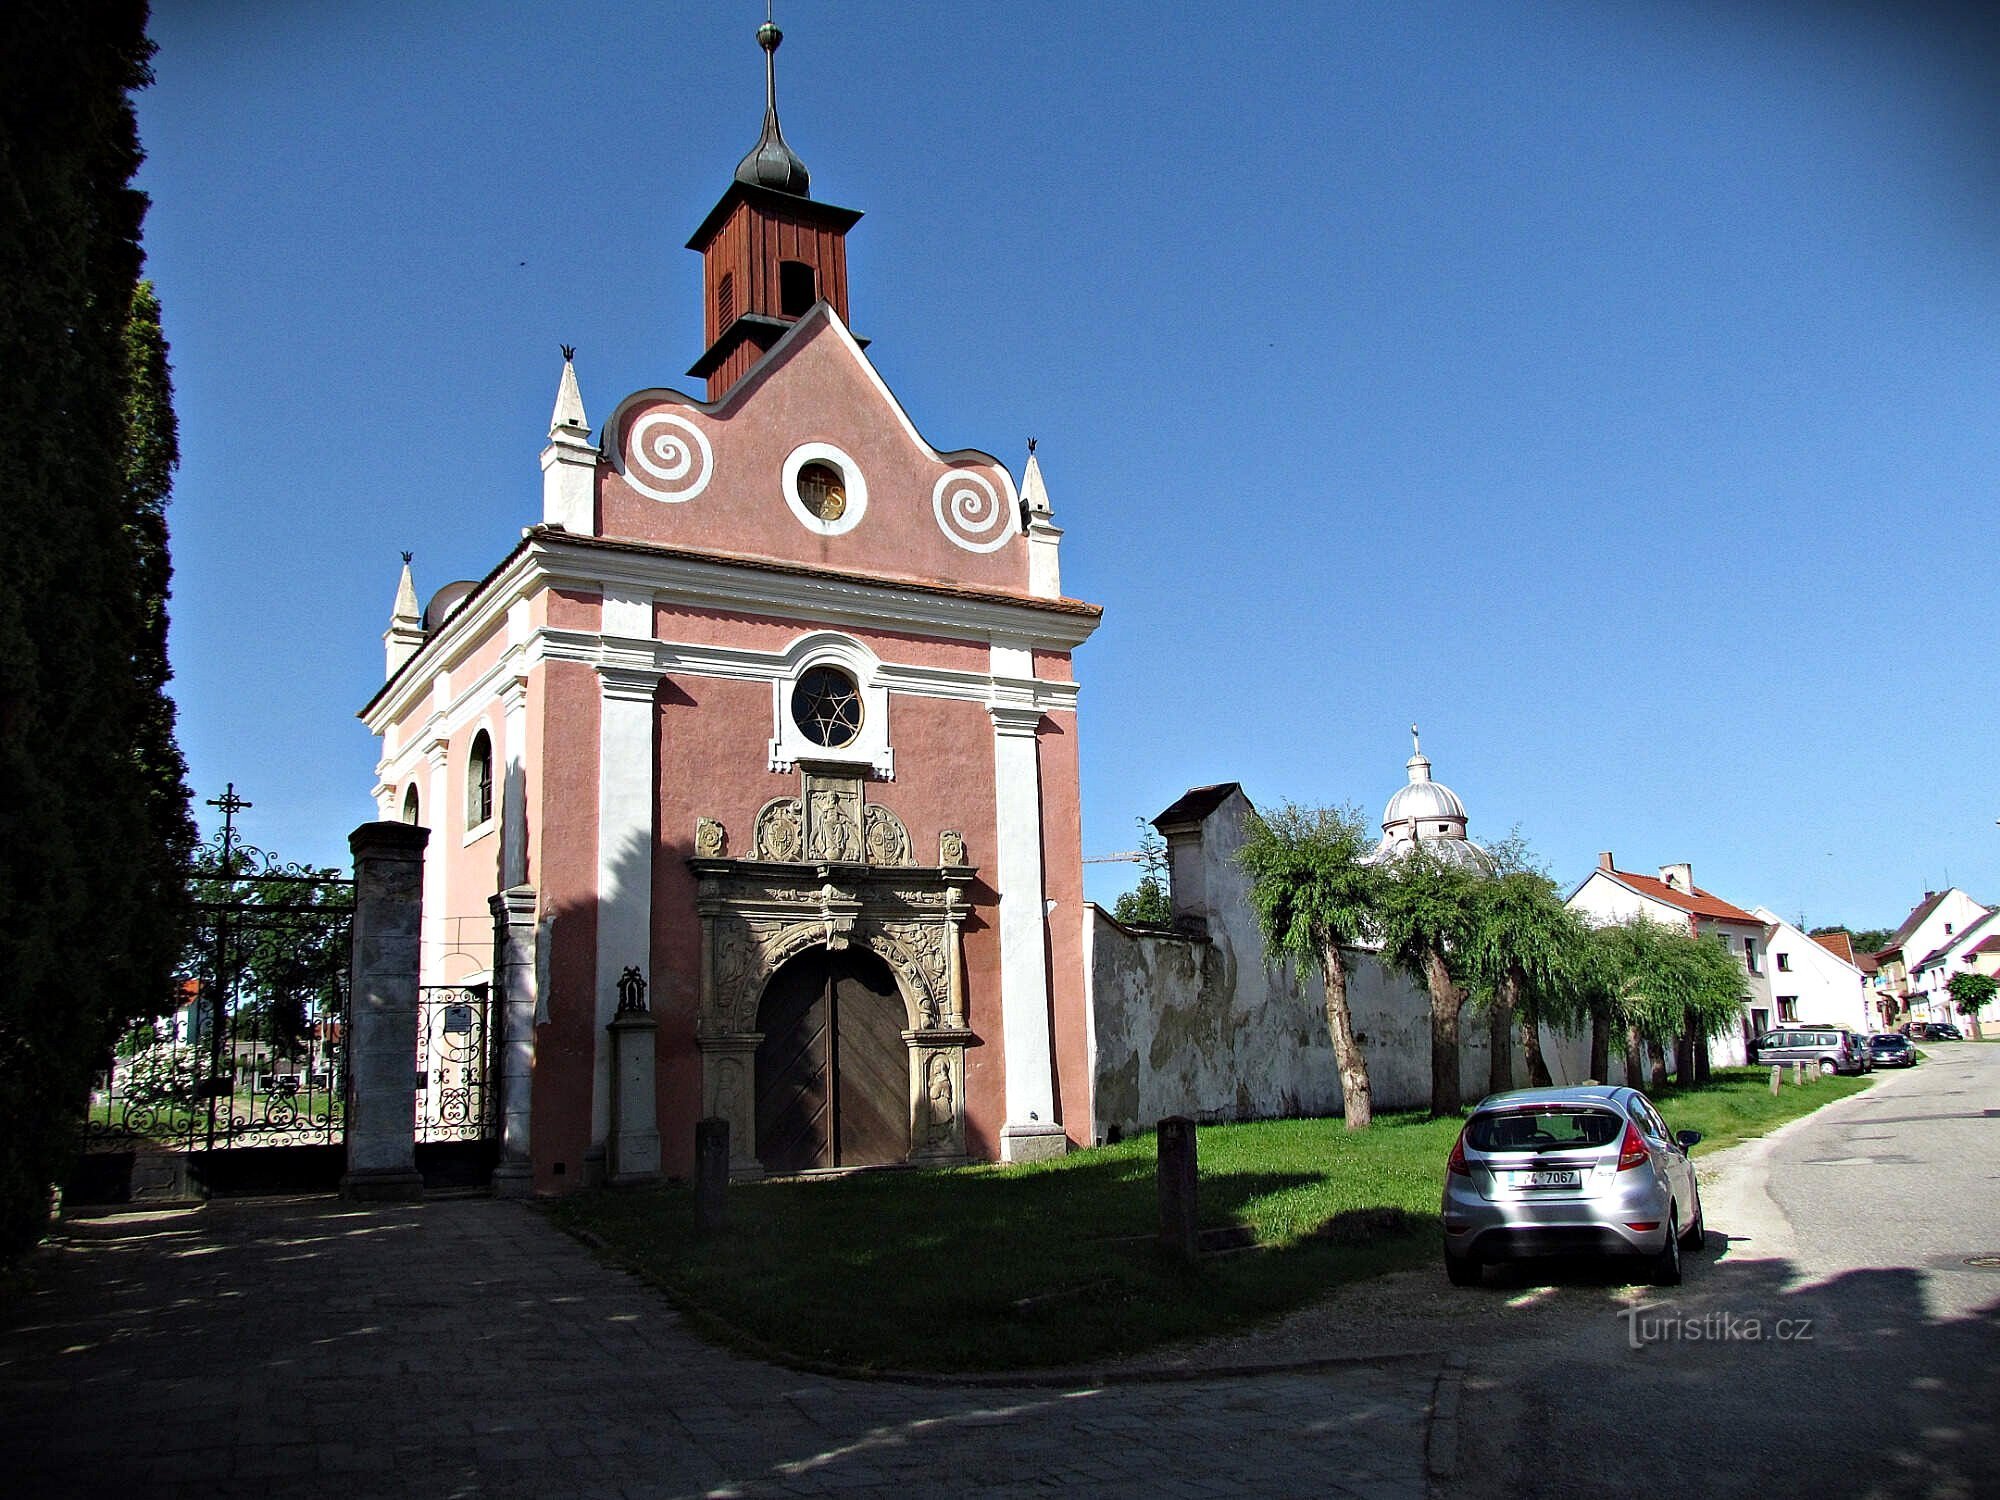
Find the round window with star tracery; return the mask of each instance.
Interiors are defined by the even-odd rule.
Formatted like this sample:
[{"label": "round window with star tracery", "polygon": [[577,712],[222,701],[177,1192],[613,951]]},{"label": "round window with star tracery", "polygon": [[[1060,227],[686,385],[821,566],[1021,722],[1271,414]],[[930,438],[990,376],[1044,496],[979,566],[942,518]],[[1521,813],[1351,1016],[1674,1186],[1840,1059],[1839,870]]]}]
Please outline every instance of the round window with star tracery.
[{"label": "round window with star tracery", "polygon": [[824,665],[811,668],[798,680],[791,701],[793,719],[803,734],[814,744],[829,748],[838,748],[848,745],[858,736],[862,721],[862,705],[858,686],[853,678],[838,668]]}]

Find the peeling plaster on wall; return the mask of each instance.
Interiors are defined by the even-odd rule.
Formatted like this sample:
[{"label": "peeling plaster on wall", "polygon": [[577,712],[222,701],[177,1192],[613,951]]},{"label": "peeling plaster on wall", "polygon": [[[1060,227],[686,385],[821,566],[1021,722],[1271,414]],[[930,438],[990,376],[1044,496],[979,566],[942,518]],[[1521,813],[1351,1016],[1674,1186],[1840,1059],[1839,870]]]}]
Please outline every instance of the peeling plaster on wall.
[{"label": "peeling plaster on wall", "polygon": [[[1286,970],[1269,970],[1248,899],[1248,881],[1234,861],[1251,805],[1240,793],[1227,798],[1190,834],[1170,834],[1178,913],[1206,923],[1206,938],[1126,928],[1094,905],[1089,949],[1096,1044],[1096,1133],[1098,1139],[1149,1129],[1166,1115],[1187,1114],[1203,1122],[1339,1114],[1342,1094],[1324,1019],[1324,985]],[[1376,1109],[1424,1108],[1429,1102],[1428,996],[1415,981],[1387,970],[1373,954],[1352,954],[1349,1000],[1368,1062]],[[1462,1021],[1461,1083],[1468,1101],[1484,1096],[1490,1071],[1485,1019],[1468,1006]],[[1557,1083],[1582,1081],[1587,1057],[1586,1039],[1558,1039],[1544,1031],[1544,1046]],[[1197,906],[1183,906],[1189,886],[1202,894]],[[1526,1068],[1516,1049],[1516,1079],[1525,1083]]]}]

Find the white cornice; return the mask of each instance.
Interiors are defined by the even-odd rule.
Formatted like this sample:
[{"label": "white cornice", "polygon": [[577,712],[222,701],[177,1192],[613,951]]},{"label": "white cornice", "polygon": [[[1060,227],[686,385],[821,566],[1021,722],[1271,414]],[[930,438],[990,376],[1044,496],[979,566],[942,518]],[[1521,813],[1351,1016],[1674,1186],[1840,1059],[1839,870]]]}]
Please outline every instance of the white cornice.
[{"label": "white cornice", "polygon": [[[775,571],[725,560],[568,543],[561,537],[537,533],[428,639],[414,658],[359,715],[377,736],[431,695],[437,667],[459,660],[507,623],[508,610],[540,589],[559,588],[595,594],[608,589],[677,606],[867,630],[889,629],[982,643],[1001,638],[1046,650],[1069,651],[1095,632],[1098,615],[985,596],[946,593],[897,583]],[[446,716],[456,717],[459,706],[490,691],[490,680],[501,671],[523,671],[539,658],[611,664],[648,664],[660,670],[763,679],[776,675],[778,655],[725,647],[689,647],[670,642],[619,641],[609,653],[598,633],[542,628],[452,697]],[[896,690],[984,700],[991,694],[989,675],[884,664],[885,682]],[[1034,690],[1050,710],[1074,709],[1076,684],[1038,681]]]}]

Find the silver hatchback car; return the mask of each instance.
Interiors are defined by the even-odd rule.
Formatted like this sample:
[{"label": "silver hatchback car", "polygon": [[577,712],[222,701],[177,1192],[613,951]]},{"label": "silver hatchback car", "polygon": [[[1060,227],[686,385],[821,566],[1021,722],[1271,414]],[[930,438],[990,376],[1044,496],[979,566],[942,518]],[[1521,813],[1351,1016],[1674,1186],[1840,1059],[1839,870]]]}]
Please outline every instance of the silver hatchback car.
[{"label": "silver hatchback car", "polygon": [[1688,1152],[1701,1138],[1694,1130],[1672,1136],[1649,1100],[1634,1088],[1590,1086],[1516,1091],[1488,1097],[1473,1111],[1451,1151],[1441,1207],[1446,1272],[1455,1285],[1477,1285],[1484,1265],[1527,1256],[1587,1252],[1643,1257],[1653,1285],[1679,1285],[1682,1249],[1700,1246],[1704,1230],[1699,1192]]}]

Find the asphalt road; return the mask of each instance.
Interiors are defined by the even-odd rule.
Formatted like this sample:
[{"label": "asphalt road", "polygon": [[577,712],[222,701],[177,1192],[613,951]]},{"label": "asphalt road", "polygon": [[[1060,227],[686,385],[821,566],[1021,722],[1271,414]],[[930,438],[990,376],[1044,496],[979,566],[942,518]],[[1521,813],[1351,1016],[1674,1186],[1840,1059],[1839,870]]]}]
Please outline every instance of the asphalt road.
[{"label": "asphalt road", "polygon": [[1734,1152],[1704,1190],[1709,1242],[1675,1293],[1594,1287],[1590,1271],[1567,1267],[1541,1277],[1510,1276],[1470,1296],[1471,1324],[1488,1325],[1496,1300],[1515,1309],[1510,1336],[1472,1342],[1436,1493],[1471,1500],[1647,1493],[1700,1496],[1939,1497],[2000,1496],[2000,1067],[2000,1045],[1934,1044],[1925,1063]]}]

